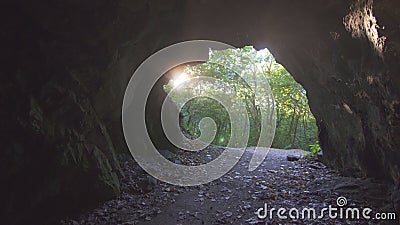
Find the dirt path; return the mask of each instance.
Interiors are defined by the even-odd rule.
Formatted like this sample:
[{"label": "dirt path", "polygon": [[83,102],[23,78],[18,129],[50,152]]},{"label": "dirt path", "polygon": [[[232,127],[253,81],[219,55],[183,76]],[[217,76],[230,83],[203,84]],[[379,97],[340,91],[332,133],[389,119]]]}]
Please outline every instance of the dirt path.
[{"label": "dirt path", "polygon": [[287,160],[287,155],[302,155],[306,152],[299,150],[288,150],[272,149],[263,164],[254,171],[250,172],[246,170],[253,152],[249,148],[239,162],[230,172],[221,178],[208,184],[194,187],[178,187],[162,183],[152,184],[154,180],[143,173],[138,181],[135,171],[139,168],[132,168],[133,162],[125,162],[125,169],[129,168],[130,177],[126,178],[123,185],[124,192],[120,198],[109,202],[98,208],[80,216],[74,220],[67,220],[62,223],[69,224],[132,224],[165,225],[186,224],[190,225],[203,224],[369,224],[377,224],[377,221],[373,221],[329,219],[328,216],[317,220],[311,219],[278,219],[276,213],[273,218],[259,219],[256,214],[257,210],[267,204],[268,208],[296,208],[300,210],[306,207],[321,209],[330,205],[337,207],[336,199],[340,196],[347,197],[347,206],[358,207],[370,207],[377,210],[387,203],[385,193],[386,186],[366,180],[342,177],[336,172],[328,169],[321,163],[313,161],[302,160],[291,162]]}]

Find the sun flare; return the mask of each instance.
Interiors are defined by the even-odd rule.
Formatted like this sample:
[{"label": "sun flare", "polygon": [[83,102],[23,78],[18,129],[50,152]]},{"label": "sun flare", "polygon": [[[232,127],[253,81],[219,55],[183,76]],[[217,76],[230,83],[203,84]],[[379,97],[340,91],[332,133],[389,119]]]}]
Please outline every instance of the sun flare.
[{"label": "sun flare", "polygon": [[185,72],[182,72],[182,73],[178,75],[174,80],[173,78],[173,83],[174,87],[177,87],[178,86],[184,82],[189,79],[188,73],[187,75]]}]

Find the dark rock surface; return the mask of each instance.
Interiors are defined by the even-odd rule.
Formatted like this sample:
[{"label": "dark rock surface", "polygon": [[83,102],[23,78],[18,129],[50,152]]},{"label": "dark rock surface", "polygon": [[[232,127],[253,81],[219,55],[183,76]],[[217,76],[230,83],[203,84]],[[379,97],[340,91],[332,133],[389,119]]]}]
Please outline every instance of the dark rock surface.
[{"label": "dark rock surface", "polygon": [[[116,196],[119,192],[118,174],[122,177],[115,153],[127,152],[121,128],[121,104],[126,85],[135,68],[149,55],[170,44],[189,39],[211,39],[226,42],[236,46],[253,45],[258,48],[268,47],[277,59],[305,88],[320,131],[320,142],[324,151],[324,162],[348,175],[369,176],[385,179],[400,188],[400,118],[400,88],[400,3],[396,0],[320,1],[314,0],[292,1],[287,0],[225,1],[140,0],[54,1],[28,1],[17,0],[3,2],[0,17],[5,24],[1,30],[2,67],[0,71],[1,141],[3,149],[0,154],[1,176],[3,184],[1,214],[7,224],[42,218],[48,218]],[[148,114],[158,115],[157,109]],[[154,137],[164,143],[162,136]],[[162,90],[154,90],[158,93],[162,96]]]},{"label": "dark rock surface", "polygon": [[298,161],[301,157],[297,155],[288,155],[287,158],[288,161]]}]

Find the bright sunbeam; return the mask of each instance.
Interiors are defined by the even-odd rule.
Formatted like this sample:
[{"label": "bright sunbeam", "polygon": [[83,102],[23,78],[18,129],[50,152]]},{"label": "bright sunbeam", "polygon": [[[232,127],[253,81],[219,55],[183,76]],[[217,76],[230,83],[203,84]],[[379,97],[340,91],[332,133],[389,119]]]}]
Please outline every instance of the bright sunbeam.
[{"label": "bright sunbeam", "polygon": [[176,87],[180,85],[182,83],[189,79],[188,75],[184,72],[183,72],[177,76],[173,81],[174,88],[175,87]]}]

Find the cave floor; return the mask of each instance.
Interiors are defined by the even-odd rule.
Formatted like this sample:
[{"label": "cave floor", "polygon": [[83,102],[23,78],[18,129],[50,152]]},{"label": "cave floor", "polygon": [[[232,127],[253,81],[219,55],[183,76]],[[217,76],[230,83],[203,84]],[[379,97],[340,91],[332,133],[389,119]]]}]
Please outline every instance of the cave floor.
[{"label": "cave floor", "polygon": [[[337,207],[338,196],[347,198],[347,204],[343,207],[371,208],[375,212],[380,211],[393,212],[394,210],[390,208],[387,193],[388,187],[376,181],[369,179],[342,177],[337,171],[329,169],[322,163],[312,160],[301,159],[293,162],[287,160],[287,155],[300,155],[305,153],[300,150],[289,150],[272,149],[261,166],[252,172],[248,171],[247,166],[252,155],[252,150],[248,149],[239,162],[230,172],[219,179],[207,184],[194,187],[180,187],[156,181],[139,168],[133,159],[123,159],[122,164],[125,175],[121,183],[122,195],[118,198],[107,202],[97,208],[84,213],[74,218],[63,219],[60,224],[146,224],[151,225],[188,224],[192,225],[199,224],[379,224],[384,222],[375,220],[339,219],[331,219],[326,212],[324,218],[314,219],[279,219],[276,212],[272,218],[259,219],[255,212],[266,204],[268,209],[282,207],[286,209],[295,208],[300,211],[305,208],[315,208],[318,215],[321,209],[330,206]],[[386,221],[387,224],[398,224],[393,221]]]}]

